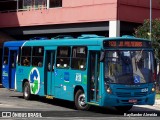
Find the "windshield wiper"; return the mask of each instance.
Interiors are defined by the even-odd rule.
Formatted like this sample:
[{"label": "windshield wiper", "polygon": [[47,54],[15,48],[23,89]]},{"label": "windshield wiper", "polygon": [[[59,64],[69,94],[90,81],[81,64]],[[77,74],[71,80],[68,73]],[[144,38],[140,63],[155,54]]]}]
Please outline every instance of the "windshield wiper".
[{"label": "windshield wiper", "polygon": [[[139,61],[142,57],[142,55],[143,49],[137,54],[139,55],[135,56],[135,58],[136,62],[140,62]],[[140,57],[139,58],[139,56],[140,56]]]},{"label": "windshield wiper", "polygon": [[[135,55],[135,64],[136,70],[137,72],[137,67],[138,67],[137,63],[139,62],[142,57],[143,48],[139,53]],[[140,56],[140,57],[139,58],[139,56]]]}]

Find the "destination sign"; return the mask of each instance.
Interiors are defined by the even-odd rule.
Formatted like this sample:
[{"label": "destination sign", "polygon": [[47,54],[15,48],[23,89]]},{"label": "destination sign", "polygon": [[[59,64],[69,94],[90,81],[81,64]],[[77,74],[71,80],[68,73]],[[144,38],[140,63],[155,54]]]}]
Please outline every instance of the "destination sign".
[{"label": "destination sign", "polygon": [[104,48],[113,47],[117,47],[122,48],[127,47],[134,48],[141,47],[146,48],[151,47],[151,42],[149,41],[137,41],[129,40],[131,41],[127,40],[113,40],[109,41],[107,40],[103,42],[103,44]]}]

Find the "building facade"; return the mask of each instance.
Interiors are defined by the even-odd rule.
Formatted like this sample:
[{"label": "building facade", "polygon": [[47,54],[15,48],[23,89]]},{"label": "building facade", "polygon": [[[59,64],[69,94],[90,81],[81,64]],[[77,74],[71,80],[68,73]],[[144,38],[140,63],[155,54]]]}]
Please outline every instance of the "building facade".
[{"label": "building facade", "polygon": [[[27,37],[24,36],[51,36],[55,34],[91,33],[103,34],[110,37],[119,36],[125,34],[132,34],[134,28],[141,24],[145,19],[149,19],[149,13],[150,0],[2,0],[0,3],[0,31],[5,33],[10,36],[13,36],[13,38],[22,39]],[[152,0],[152,18],[156,18],[160,17],[160,0]]]},{"label": "building facade", "polygon": [[[0,46],[0,50],[2,53],[2,45],[4,41],[14,39],[20,40],[24,39],[28,39],[37,36],[49,37],[53,37],[60,34],[69,34],[75,36],[86,33],[88,34],[92,33],[93,34],[104,35],[108,37],[113,37],[120,36],[126,34],[132,35],[135,28],[143,23],[144,19],[149,19],[150,14],[149,9],[150,11],[150,0],[1,0],[0,3]],[[160,0],[152,0],[152,18],[160,18]]]}]

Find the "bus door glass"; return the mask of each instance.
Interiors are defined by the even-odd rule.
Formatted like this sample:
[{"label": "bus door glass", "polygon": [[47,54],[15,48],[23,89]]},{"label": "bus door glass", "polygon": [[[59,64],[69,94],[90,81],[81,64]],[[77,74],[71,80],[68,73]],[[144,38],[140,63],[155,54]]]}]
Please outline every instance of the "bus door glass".
[{"label": "bus door glass", "polygon": [[99,57],[100,59],[100,54],[99,52],[91,51],[90,58],[90,64],[89,69],[90,67],[90,101],[97,102],[99,101],[99,96],[98,98],[99,94],[99,74],[100,66],[100,62]]},{"label": "bus door glass", "polygon": [[55,80],[54,75],[54,67],[55,55],[55,51],[48,50],[47,52],[46,50],[46,67],[47,75],[46,80],[45,84],[46,82],[45,87],[45,94],[50,95],[54,95],[54,78]]},{"label": "bus door glass", "polygon": [[10,75],[9,79],[10,83],[9,81],[10,84],[10,88],[13,89],[15,88],[15,79],[16,65],[17,51],[15,50],[10,50],[10,54],[9,63],[9,69],[10,67],[9,71]]},{"label": "bus door glass", "polygon": [[56,63],[56,68],[55,75],[56,79],[55,84],[56,90],[55,95],[59,98],[66,99],[70,99],[70,97],[73,97],[69,94],[65,94],[69,92],[68,91],[70,92],[71,88],[70,85],[70,73],[71,73],[69,69],[70,67],[70,58],[71,48],[67,46],[60,46],[57,48]]}]

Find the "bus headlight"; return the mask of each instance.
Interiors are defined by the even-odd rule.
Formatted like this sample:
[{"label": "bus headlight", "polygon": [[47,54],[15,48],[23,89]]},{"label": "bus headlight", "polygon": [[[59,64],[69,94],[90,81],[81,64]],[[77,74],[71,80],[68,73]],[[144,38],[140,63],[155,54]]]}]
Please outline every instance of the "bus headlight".
[{"label": "bus headlight", "polygon": [[110,87],[110,85],[105,83],[105,88],[107,93],[110,94],[112,93],[112,91]]},{"label": "bus headlight", "polygon": [[155,82],[152,87],[151,91],[154,92],[156,91],[156,84],[158,83]]},{"label": "bus headlight", "polygon": [[112,92],[112,91],[109,85],[106,85],[105,87],[108,94],[111,94]]},{"label": "bus headlight", "polygon": [[110,87],[108,87],[106,91],[107,91],[107,93],[111,94],[112,92]]},{"label": "bus headlight", "polygon": [[155,93],[155,88],[154,87],[151,89],[153,93],[154,91]]}]

